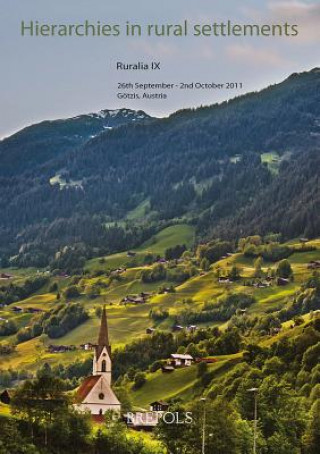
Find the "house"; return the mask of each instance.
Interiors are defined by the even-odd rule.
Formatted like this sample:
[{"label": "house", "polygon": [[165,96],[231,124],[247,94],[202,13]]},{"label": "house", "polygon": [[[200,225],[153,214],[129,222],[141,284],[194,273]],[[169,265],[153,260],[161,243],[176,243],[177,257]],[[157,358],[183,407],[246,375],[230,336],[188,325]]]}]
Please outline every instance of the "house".
[{"label": "house", "polygon": [[172,293],[173,289],[172,291],[172,288],[168,287],[163,287],[165,288],[161,288],[159,292],[159,294],[165,294]]},{"label": "house", "polygon": [[155,329],[153,328],[147,328],[146,330],[146,334],[153,334],[155,331]]},{"label": "house", "polygon": [[271,286],[271,282],[269,281],[259,281],[253,284],[253,286],[257,288],[266,288]]},{"label": "house", "polygon": [[20,313],[23,312],[23,308],[22,308],[18,306],[13,306],[12,309],[13,313],[14,312]]},{"label": "house", "polygon": [[127,296],[120,301],[123,303],[142,304],[146,302],[146,298],[145,294],[142,293],[138,296]]},{"label": "house", "polygon": [[274,327],[270,329],[270,335],[275,335],[280,333],[281,332],[281,328],[279,327]]},{"label": "house", "polygon": [[174,372],[175,368],[173,366],[169,365],[162,365],[162,368],[161,366],[162,373],[170,373]]},{"label": "house", "polygon": [[31,313],[39,313],[43,312],[43,310],[38,308],[28,307],[27,309],[26,307],[26,312]]},{"label": "house", "polygon": [[64,353],[69,351],[73,351],[77,348],[75,346],[71,345],[70,346],[66,345],[54,345],[50,344],[48,347],[48,351],[51,353]]},{"label": "house", "polygon": [[278,277],[277,280],[277,285],[280,286],[285,286],[289,284],[290,282],[290,280],[285,278]]},{"label": "house", "polygon": [[90,343],[85,343],[87,344],[81,344],[80,347],[82,350],[88,351],[92,351],[94,347],[94,345]]},{"label": "house", "polygon": [[320,260],[314,260],[316,261],[311,261],[309,262],[307,267],[309,268],[307,269],[319,269],[320,267]]},{"label": "house", "polygon": [[0,395],[0,402],[4,404],[10,404],[11,399],[10,392],[8,390],[4,390]]},{"label": "house", "polygon": [[172,331],[174,332],[178,332],[183,330],[184,328],[183,326],[179,325],[175,325],[172,327]]},{"label": "house", "polygon": [[245,315],[247,313],[247,309],[245,308],[243,309],[238,309],[237,312],[241,315]]},{"label": "house", "polygon": [[197,330],[197,326],[195,325],[189,325],[188,327],[187,325],[187,329],[186,327],[187,331],[188,331],[192,333],[196,331]]},{"label": "house", "polygon": [[13,279],[14,276],[10,274],[6,273],[1,273],[0,276],[1,279],[7,279],[5,280],[9,279]]},{"label": "house", "polygon": [[106,311],[105,306],[102,312],[100,329],[99,333],[98,342],[94,349],[93,368],[92,375],[86,378],[78,389],[74,406],[79,411],[85,412],[89,411],[96,419],[103,416],[107,411],[111,410],[120,413],[121,409],[121,405],[112,388],[112,370],[111,347],[109,340],[109,336]]},{"label": "house", "polygon": [[175,353],[177,354],[171,354],[170,357],[169,364],[175,367],[175,368],[180,367],[188,367],[192,365],[193,361],[194,361],[192,356],[188,354],[181,354]]},{"label": "house", "polygon": [[166,402],[161,400],[153,402],[150,405],[150,411],[157,412],[163,412],[168,410],[169,406],[170,405]]},{"label": "house", "polygon": [[221,284],[227,284],[232,283],[232,282],[229,277],[219,277],[218,279],[218,283]]},{"label": "house", "polygon": [[127,257],[135,257],[136,255],[136,253],[132,251],[128,251],[127,253]]}]

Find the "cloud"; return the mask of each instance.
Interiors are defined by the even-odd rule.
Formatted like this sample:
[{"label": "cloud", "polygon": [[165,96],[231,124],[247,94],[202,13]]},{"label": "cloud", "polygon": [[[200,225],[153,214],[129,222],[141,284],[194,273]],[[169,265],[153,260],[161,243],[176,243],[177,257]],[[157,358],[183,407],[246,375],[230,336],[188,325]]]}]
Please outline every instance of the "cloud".
[{"label": "cloud", "polygon": [[241,61],[241,62],[250,64],[251,66],[255,65],[260,67],[265,66],[281,67],[288,63],[278,52],[269,48],[257,48],[251,45],[234,44],[227,47],[226,52],[228,59]]},{"label": "cloud", "polygon": [[267,5],[268,13],[272,22],[287,22],[292,24],[294,23],[299,26],[299,35],[295,38],[295,42],[302,43],[318,42],[320,38],[320,6],[319,2],[306,2],[299,0],[289,0],[279,1],[271,0]]}]

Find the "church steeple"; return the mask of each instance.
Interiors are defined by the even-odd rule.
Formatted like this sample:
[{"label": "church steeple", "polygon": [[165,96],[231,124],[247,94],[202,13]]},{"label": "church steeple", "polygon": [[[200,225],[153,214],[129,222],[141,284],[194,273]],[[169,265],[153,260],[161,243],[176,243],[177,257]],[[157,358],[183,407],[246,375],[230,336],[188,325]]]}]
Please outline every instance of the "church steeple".
[{"label": "church steeple", "polygon": [[93,375],[102,375],[106,377],[110,385],[111,381],[111,347],[109,341],[108,329],[106,309],[104,305],[102,312],[100,328],[99,332],[98,343],[95,347],[95,352],[93,364]]},{"label": "church steeple", "polygon": [[100,328],[98,342],[98,346],[101,347],[105,346],[109,346],[109,344],[108,327],[107,322],[106,309],[104,305],[102,311]]}]

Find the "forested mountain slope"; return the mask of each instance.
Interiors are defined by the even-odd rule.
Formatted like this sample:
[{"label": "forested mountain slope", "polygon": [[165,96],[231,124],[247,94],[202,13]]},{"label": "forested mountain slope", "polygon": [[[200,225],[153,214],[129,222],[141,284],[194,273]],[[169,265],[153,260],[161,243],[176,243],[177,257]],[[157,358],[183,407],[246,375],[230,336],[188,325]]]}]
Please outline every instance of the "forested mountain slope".
[{"label": "forested mountain slope", "polygon": [[[178,112],[165,119],[146,119],[146,115],[138,112],[135,120],[108,130],[110,119],[94,118],[94,126],[87,127],[87,117],[78,117],[76,125],[65,132],[63,123],[57,122],[36,125],[0,143],[0,159],[2,171],[0,196],[1,222],[0,250],[6,258],[20,251],[18,262],[44,265],[59,248],[67,244],[82,243],[85,248],[102,248],[101,253],[124,249],[140,243],[133,241],[138,232],[133,222],[105,228],[104,223],[112,221],[123,221],[130,211],[144,203],[144,224],[139,223],[140,241],[163,224],[181,219],[196,225],[198,236],[240,237],[245,233],[282,232],[284,236],[305,235],[315,236],[319,231],[319,220],[314,211],[319,202],[318,167],[318,154],[320,127],[320,70],[316,69],[309,72],[293,75],[281,83],[257,93],[252,93],[221,104]],[[284,211],[290,214],[290,223],[282,220]]]}]

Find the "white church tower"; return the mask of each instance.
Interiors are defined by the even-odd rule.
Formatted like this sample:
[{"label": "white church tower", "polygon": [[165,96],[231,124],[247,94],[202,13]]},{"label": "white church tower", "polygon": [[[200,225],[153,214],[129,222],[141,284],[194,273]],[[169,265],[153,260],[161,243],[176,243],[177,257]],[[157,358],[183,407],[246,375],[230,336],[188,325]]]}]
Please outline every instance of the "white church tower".
[{"label": "white church tower", "polygon": [[99,375],[103,376],[111,387],[111,369],[112,365],[111,362],[111,347],[109,343],[108,332],[107,320],[106,315],[106,310],[104,306],[102,313],[100,330],[99,334],[98,343],[95,347],[94,357],[93,364],[93,376]]},{"label": "white church tower", "polygon": [[103,306],[98,342],[95,346],[93,364],[93,376],[87,377],[77,391],[77,402],[74,406],[81,411],[90,411],[93,416],[98,417],[102,417],[108,410],[121,411],[121,405],[114,393],[111,387],[111,372],[112,368],[111,355],[111,347],[109,340],[107,320],[106,310]]}]

